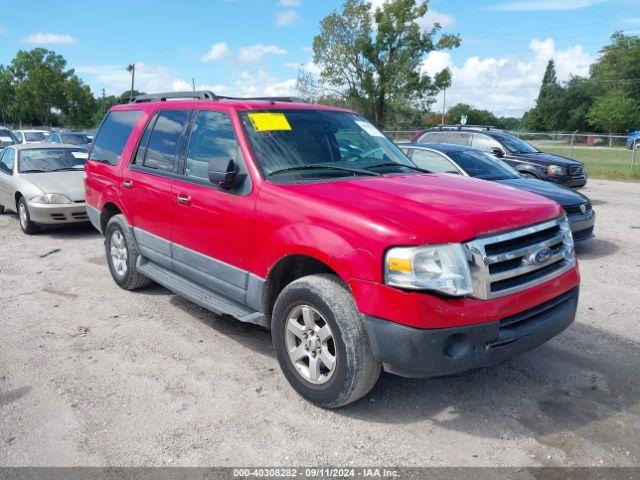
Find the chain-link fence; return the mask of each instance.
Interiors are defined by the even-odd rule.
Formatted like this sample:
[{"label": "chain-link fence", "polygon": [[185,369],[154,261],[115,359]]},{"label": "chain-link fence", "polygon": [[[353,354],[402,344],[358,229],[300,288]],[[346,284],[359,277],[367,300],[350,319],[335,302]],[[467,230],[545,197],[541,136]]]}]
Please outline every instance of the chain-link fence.
[{"label": "chain-link fence", "polygon": [[[640,137],[617,134],[613,135],[603,134],[585,133],[519,132],[510,132],[525,140],[539,150],[547,153],[559,155],[577,160],[585,164],[587,172],[590,177],[640,181]],[[415,136],[418,130],[389,130],[384,133],[395,142],[407,141]]]}]

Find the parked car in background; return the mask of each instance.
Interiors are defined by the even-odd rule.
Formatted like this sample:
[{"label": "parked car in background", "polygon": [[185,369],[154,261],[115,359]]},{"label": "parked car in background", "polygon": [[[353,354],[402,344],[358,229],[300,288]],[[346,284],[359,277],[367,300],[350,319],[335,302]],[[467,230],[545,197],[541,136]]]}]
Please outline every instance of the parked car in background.
[{"label": "parked car in background", "polygon": [[579,188],[586,185],[587,177],[584,166],[581,162],[557,155],[550,154],[540,151],[527,142],[503,130],[485,126],[441,126],[417,133],[411,141],[418,143],[436,143],[453,144],[476,148],[503,160],[515,168],[523,175],[527,177],[550,181],[571,188]]},{"label": "parked car in background", "polygon": [[640,130],[630,132],[628,138],[627,136],[626,144],[626,148],[631,149],[636,148],[640,148]]},{"label": "parked car in background", "polygon": [[185,92],[140,96],[131,104],[114,106],[100,125],[86,168],[87,211],[93,225],[105,235],[105,255],[113,279],[122,289],[133,290],[155,281],[209,310],[270,328],[278,362],[287,380],[305,399],[327,408],[341,407],[367,394],[378,379],[381,369],[408,377],[440,376],[499,362],[540,345],[568,327],[574,319],[578,300],[579,276],[569,224],[563,209],[555,202],[528,192],[462,176],[429,174],[414,165],[401,150],[365,118],[353,112],[280,98],[230,99],[207,92]]},{"label": "parked car in background", "polygon": [[593,237],[593,233],[595,221],[595,213],[588,198],[580,193],[556,184],[522,176],[519,172],[501,160],[477,149],[457,145],[439,144],[401,143],[400,147],[409,157],[416,166],[437,173],[444,173],[457,174],[491,181],[537,194],[555,201],[561,205],[566,213],[570,223],[574,241],[582,241]]},{"label": "parked car in background", "polygon": [[34,129],[22,129],[14,131],[16,137],[21,144],[32,143],[41,143],[48,137],[50,133],[48,130]]},{"label": "parked car in background", "polygon": [[85,148],[88,150],[91,146],[92,141],[86,133],[81,131],[75,131],[61,130],[52,132],[44,141],[44,143],[66,144],[73,145]]},{"label": "parked car in background", "polygon": [[20,225],[24,233],[31,234],[38,232],[45,225],[55,225],[88,221],[84,199],[84,168],[88,155],[87,150],[73,145],[46,146],[42,144],[18,144],[5,148],[0,157],[0,212],[10,210],[18,213]]},{"label": "parked car in background", "polygon": [[15,136],[11,130],[5,127],[0,126],[0,150],[6,146],[13,145],[19,143],[18,139]]}]

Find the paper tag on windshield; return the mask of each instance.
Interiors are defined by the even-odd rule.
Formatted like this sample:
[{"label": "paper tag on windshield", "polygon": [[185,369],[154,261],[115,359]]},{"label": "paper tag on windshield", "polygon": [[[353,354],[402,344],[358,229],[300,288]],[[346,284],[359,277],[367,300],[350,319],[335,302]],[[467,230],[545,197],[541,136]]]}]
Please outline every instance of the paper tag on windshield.
[{"label": "paper tag on windshield", "polygon": [[270,112],[268,113],[263,112],[259,113],[249,113],[248,116],[256,132],[279,131],[291,131],[292,129],[287,119],[283,113]]},{"label": "paper tag on windshield", "polygon": [[0,137],[0,141],[5,142],[13,142],[13,139],[11,137],[1,136]]},{"label": "paper tag on windshield", "polygon": [[77,159],[88,159],[88,153],[86,152],[71,152],[72,156]]},{"label": "paper tag on windshield", "polygon": [[369,123],[364,121],[357,121],[356,119],[356,124],[359,126],[366,132],[371,136],[376,137],[382,137],[384,136],[376,127]]}]

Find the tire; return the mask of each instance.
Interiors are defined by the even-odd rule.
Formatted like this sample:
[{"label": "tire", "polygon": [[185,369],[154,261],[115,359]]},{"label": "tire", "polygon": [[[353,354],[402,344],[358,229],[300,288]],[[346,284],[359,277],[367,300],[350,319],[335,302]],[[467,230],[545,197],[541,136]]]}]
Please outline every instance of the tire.
[{"label": "tire", "polygon": [[112,217],[109,221],[105,230],[105,251],[109,268],[112,276],[117,285],[126,290],[135,290],[146,286],[152,283],[150,279],[138,273],[135,268],[136,262],[140,254],[130,228],[126,220],[121,213]]},{"label": "tire", "polygon": [[20,226],[23,232],[29,235],[34,234],[40,231],[41,227],[35,223],[31,221],[27,203],[24,197],[20,197],[17,204],[17,209]]},{"label": "tire", "polygon": [[[374,387],[380,375],[381,365],[373,356],[363,321],[348,287],[336,275],[320,274],[303,277],[287,285],[276,300],[272,318],[272,338],[278,361],[285,376],[293,388],[305,399],[323,408],[338,408],[362,398]],[[331,358],[332,353],[334,362],[331,370],[325,360]],[[303,337],[313,328],[315,333],[311,336]],[[314,376],[311,367],[312,363],[317,366]],[[307,323],[309,317],[313,318],[313,324]],[[298,326],[289,324],[294,321]],[[295,364],[293,358],[299,359]],[[329,332],[332,338],[326,337]]]}]

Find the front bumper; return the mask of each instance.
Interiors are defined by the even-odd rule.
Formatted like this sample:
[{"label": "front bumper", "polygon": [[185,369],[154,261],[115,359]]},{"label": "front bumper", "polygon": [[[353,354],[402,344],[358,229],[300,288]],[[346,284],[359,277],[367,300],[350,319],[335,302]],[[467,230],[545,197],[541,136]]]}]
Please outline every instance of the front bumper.
[{"label": "front bumper", "polygon": [[412,378],[441,376],[498,363],[539,346],[564,330],[572,323],[575,317],[579,294],[579,286],[543,303],[519,313],[493,322],[457,327],[437,329],[419,329],[364,314],[365,326],[370,339],[374,356],[384,364],[385,370],[398,375]]},{"label": "front bumper", "polygon": [[574,241],[577,242],[583,241],[594,237],[593,233],[595,221],[595,213],[592,209],[584,214],[576,215],[571,215],[567,217],[569,221]]},{"label": "front bumper", "polygon": [[85,202],[78,202],[69,204],[46,204],[28,203],[29,214],[31,221],[37,224],[47,225],[76,223],[87,222],[89,221],[86,210]]},{"label": "front bumper", "polygon": [[547,176],[547,180],[569,188],[580,188],[585,186],[587,182],[587,176],[584,174],[580,175],[574,176]]}]

